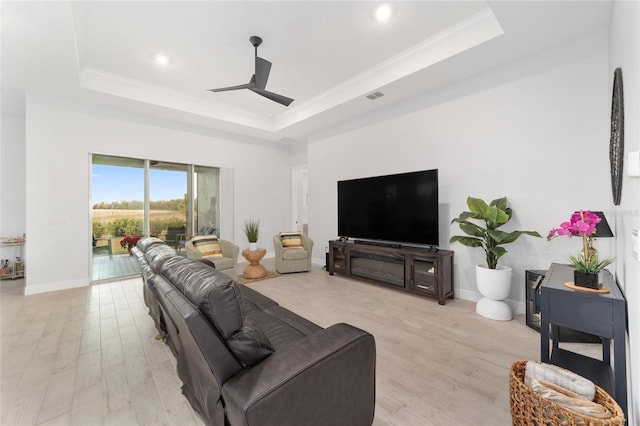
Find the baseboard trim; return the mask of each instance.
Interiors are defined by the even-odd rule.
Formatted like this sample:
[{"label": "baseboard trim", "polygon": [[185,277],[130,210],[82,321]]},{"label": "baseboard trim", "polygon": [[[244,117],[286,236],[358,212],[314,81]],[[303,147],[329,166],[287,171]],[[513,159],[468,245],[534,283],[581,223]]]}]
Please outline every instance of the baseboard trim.
[{"label": "baseboard trim", "polygon": [[30,295],[62,290],[83,287],[89,286],[89,279],[81,279],[77,280],[54,282],[46,283],[35,285],[29,285],[28,280],[24,290],[24,295]]},{"label": "baseboard trim", "polygon": [[[474,302],[477,302],[482,296],[478,293],[473,291],[465,290],[454,289],[454,297]],[[525,303],[523,302],[507,299],[506,302],[511,308],[513,313],[516,315],[525,313]]]}]

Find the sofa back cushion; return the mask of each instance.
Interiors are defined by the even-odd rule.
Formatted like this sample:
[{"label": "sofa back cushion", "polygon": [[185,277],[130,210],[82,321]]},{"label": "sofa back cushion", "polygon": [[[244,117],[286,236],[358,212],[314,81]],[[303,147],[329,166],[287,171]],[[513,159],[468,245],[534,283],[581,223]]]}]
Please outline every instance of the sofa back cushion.
[{"label": "sofa back cushion", "polygon": [[206,318],[215,328],[223,339],[227,339],[243,327],[243,321],[241,295],[236,283],[228,276],[200,262],[178,256],[174,256],[161,263],[159,272],[177,288]]},{"label": "sofa back cushion", "polygon": [[160,264],[167,258],[176,254],[176,250],[162,242],[162,244],[155,244],[148,246],[144,252],[144,257],[149,264],[152,270],[157,272],[159,263]]},{"label": "sofa back cushion", "polygon": [[211,235],[195,237],[192,240],[193,246],[199,250],[203,257],[216,257],[221,258],[223,256],[220,244],[217,238]]},{"label": "sofa back cushion", "polygon": [[154,237],[145,237],[147,238],[143,238],[139,239],[135,246],[143,252],[144,252],[150,247],[153,245],[158,244],[164,244],[166,243],[162,240],[158,238]]},{"label": "sofa back cushion", "polygon": [[159,264],[159,272],[193,305],[197,308],[206,319],[216,330],[238,361],[245,367],[256,364],[264,358],[272,353],[274,349],[266,335],[254,324],[246,323],[243,309],[242,294],[237,283],[227,275],[210,267],[204,263],[179,256],[172,256]]},{"label": "sofa back cushion", "polygon": [[284,248],[303,248],[302,241],[302,237],[300,232],[294,232],[284,232],[280,233],[281,242]]}]

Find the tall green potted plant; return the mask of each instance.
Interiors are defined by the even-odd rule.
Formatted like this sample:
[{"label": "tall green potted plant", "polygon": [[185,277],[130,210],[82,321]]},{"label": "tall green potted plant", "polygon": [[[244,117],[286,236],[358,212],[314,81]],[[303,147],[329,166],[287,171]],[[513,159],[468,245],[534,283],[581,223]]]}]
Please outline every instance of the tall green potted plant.
[{"label": "tall green potted plant", "polygon": [[245,221],[244,226],[244,231],[247,238],[249,242],[249,251],[257,251],[257,244],[259,232],[259,220],[250,219]]},{"label": "tall green potted plant", "polygon": [[503,246],[514,242],[522,235],[541,237],[537,231],[505,231],[498,229],[508,223],[512,216],[512,210],[508,205],[506,197],[493,200],[488,204],[480,198],[467,197],[467,204],[469,211],[462,212],[458,217],[453,219],[451,223],[458,223],[460,228],[466,235],[457,235],[450,238],[450,243],[458,242],[469,247],[480,247],[484,250],[487,266],[476,265],[476,277],[478,289],[483,297],[476,303],[476,312],[485,317],[498,320],[510,320],[512,316],[511,310],[504,300],[509,295],[512,269],[508,267],[498,268],[498,260],[508,252]]}]

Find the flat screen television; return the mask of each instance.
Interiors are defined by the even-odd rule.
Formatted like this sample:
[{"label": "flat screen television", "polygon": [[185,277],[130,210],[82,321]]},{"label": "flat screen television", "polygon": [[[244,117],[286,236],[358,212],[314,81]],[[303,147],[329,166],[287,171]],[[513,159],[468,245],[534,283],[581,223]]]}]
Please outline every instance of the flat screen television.
[{"label": "flat screen television", "polygon": [[338,181],[338,235],[350,238],[438,246],[439,242],[438,223],[438,169],[429,170],[381,176]]}]

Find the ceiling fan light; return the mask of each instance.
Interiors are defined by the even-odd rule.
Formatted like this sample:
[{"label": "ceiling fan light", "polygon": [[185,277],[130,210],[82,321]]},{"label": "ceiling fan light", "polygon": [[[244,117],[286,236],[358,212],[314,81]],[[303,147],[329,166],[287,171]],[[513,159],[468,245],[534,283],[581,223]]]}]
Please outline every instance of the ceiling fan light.
[{"label": "ceiling fan light", "polygon": [[385,23],[389,21],[392,16],[394,11],[392,5],[385,3],[378,6],[375,11],[374,15],[376,20],[381,23]]}]

